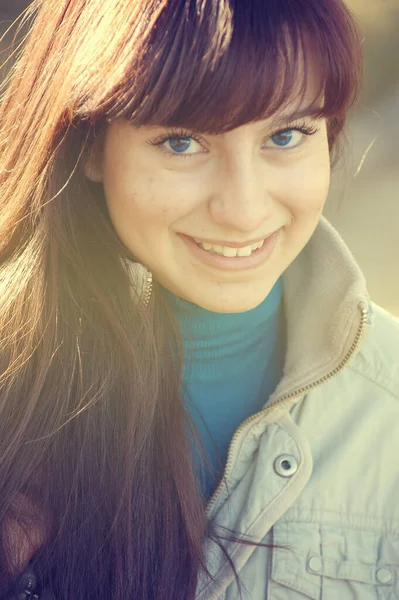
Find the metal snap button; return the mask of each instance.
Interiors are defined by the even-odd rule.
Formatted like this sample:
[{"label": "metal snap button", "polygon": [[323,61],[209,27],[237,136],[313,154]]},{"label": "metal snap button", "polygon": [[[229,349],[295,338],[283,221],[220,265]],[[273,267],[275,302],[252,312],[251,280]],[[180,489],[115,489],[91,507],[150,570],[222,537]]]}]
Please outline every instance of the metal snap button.
[{"label": "metal snap button", "polygon": [[320,573],[322,570],[323,563],[321,558],[316,556],[314,556],[309,559],[308,566],[311,571],[315,573]]},{"label": "metal snap button", "polygon": [[376,573],[376,577],[379,583],[386,584],[392,581],[393,575],[390,569],[386,568],[379,568]]},{"label": "metal snap button", "polygon": [[274,469],[277,474],[283,477],[289,477],[293,476],[296,472],[298,468],[298,463],[295,457],[291,455],[286,454],[281,456],[277,457],[274,463]]}]

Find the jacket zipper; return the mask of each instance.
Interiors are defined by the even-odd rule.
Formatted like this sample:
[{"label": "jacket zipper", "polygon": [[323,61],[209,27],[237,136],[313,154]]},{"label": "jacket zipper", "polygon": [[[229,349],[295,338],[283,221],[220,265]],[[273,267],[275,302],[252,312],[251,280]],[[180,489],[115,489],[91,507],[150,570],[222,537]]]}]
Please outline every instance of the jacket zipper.
[{"label": "jacket zipper", "polygon": [[243,421],[234,434],[229,447],[227,459],[222,479],[207,505],[206,512],[208,517],[221,495],[224,488],[224,480],[230,472],[233,451],[241,432],[247,425],[265,415],[276,407],[303,395],[313,389],[323,384],[327,381],[335,377],[348,364],[358,348],[360,344],[368,316],[368,311],[361,302],[359,305],[361,313],[361,320],[357,331],[356,336],[350,349],[344,358],[334,370],[311,384],[287,394],[266,408]]}]

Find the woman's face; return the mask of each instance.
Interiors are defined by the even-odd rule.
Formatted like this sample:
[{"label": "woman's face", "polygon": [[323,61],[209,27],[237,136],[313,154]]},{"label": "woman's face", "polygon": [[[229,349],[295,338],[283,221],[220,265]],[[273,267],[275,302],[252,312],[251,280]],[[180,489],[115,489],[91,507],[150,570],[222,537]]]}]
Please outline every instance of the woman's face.
[{"label": "woman's face", "polygon": [[[249,123],[223,134],[210,135],[173,128],[143,126],[138,128],[123,120],[110,125],[105,135],[102,151],[93,154],[85,166],[88,178],[103,182],[109,213],[116,231],[122,241],[162,286],[179,296],[208,310],[218,312],[242,312],[254,308],[264,300],[278,279],[305,246],[317,226],[328,192],[330,176],[330,165],[326,121],[310,116],[289,116],[303,112],[303,107],[293,105],[268,120]],[[260,248],[247,248],[272,235]],[[205,248],[197,245],[196,241],[204,242]]]}]

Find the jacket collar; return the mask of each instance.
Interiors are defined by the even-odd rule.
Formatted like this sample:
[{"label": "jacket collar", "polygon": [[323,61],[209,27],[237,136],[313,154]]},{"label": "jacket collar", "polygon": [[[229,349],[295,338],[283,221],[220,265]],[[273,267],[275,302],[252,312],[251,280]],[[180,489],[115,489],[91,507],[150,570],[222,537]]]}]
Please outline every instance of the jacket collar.
[{"label": "jacket collar", "polygon": [[363,327],[362,340],[369,334],[373,326],[372,306],[367,289],[365,278],[350,251],[338,233],[324,216],[320,221],[311,239],[283,275],[284,308],[286,323],[286,353],[283,378],[271,398],[271,403],[289,394],[300,396],[301,388],[315,387],[334,374],[334,372],[345,364],[345,359],[351,360],[357,354],[356,339],[361,329],[362,309],[367,311],[367,320]]}]

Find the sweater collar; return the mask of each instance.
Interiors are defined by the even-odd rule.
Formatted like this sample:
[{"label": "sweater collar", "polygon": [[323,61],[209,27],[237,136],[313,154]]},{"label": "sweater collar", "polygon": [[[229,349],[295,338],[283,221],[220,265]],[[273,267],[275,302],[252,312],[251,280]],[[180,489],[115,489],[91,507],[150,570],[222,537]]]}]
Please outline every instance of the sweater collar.
[{"label": "sweater collar", "polygon": [[232,368],[236,370],[243,371],[250,369],[254,360],[259,360],[260,354],[265,365],[270,356],[276,351],[277,337],[280,330],[280,311],[282,295],[282,280],[280,277],[264,301],[252,310],[239,313],[217,313],[206,310],[194,304],[175,295],[165,288],[161,288],[161,292],[170,305],[177,320],[184,340],[185,359],[184,364],[184,377],[205,380],[212,380],[230,376]]}]

